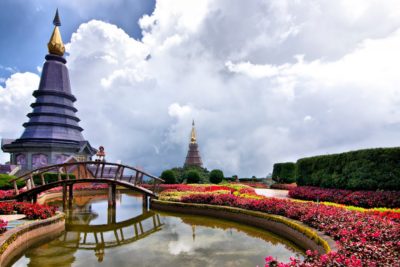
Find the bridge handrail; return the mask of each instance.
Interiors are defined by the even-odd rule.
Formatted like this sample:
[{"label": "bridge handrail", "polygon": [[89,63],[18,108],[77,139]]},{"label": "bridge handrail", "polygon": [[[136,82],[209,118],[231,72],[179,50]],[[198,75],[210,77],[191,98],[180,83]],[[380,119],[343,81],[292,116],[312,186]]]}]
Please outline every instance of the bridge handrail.
[{"label": "bridge handrail", "polygon": [[[106,177],[99,177],[98,172],[101,167],[101,172],[100,176],[104,176],[104,168],[113,166],[117,168],[114,175],[114,180],[118,179],[123,180],[124,177],[123,174],[126,169],[136,172],[135,178],[131,174],[129,181],[130,184],[133,177],[135,186],[143,184],[143,176],[146,176],[153,180],[153,193],[155,193],[156,189],[164,180],[139,169],[131,166],[118,163],[107,162],[101,161],[84,161],[82,162],[79,161],[75,162],[68,162],[46,166],[30,171],[14,179],[10,180],[14,185],[15,194],[19,195],[19,191],[17,185],[17,181],[25,181],[29,191],[33,185],[35,189],[35,185],[33,175],[41,175],[42,185],[46,185],[43,174],[47,172],[52,171],[56,172],[59,176],[59,182],[61,179],[61,174],[64,174],[63,169],[67,175],[66,181],[70,179],[67,167],[74,166],[78,167],[78,175],[77,179],[82,179],[81,174],[80,166],[85,166],[85,175],[88,176],[88,171],[91,176],[86,178],[93,178],[100,179]],[[96,168],[96,173],[92,172],[87,166],[92,166]]]},{"label": "bridge handrail", "polygon": [[92,161],[85,161],[83,162],[72,162],[56,164],[43,167],[33,170],[20,176],[9,181],[10,182],[18,181],[19,180],[23,178],[29,179],[30,177],[28,176],[35,174],[41,174],[46,172],[50,170],[56,169],[58,167],[60,168],[69,166],[80,165],[92,165],[90,164],[96,165],[96,164],[100,165],[104,165],[117,166],[127,168],[143,174],[144,175],[150,178],[157,180],[161,182],[164,182],[164,180],[156,176],[150,174],[146,172],[131,166],[117,163],[106,162]]}]

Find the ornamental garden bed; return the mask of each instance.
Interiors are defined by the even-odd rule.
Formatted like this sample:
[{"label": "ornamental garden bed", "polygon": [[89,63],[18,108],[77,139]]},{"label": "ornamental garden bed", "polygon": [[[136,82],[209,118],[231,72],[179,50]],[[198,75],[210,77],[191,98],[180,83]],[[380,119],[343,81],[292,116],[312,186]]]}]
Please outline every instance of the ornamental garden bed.
[{"label": "ornamental garden bed", "polygon": [[355,191],[339,189],[329,189],[317,187],[307,186],[299,186],[301,187],[292,188],[289,192],[289,196],[292,198],[305,200],[318,201],[323,201],[355,206],[367,208],[379,207],[392,208],[400,208],[400,191]]},{"label": "ornamental garden bed", "polygon": [[373,211],[367,210],[357,211],[349,209],[345,206],[326,205],[321,203],[306,202],[262,197],[254,194],[254,190],[243,186],[235,188],[228,185],[229,189],[203,185],[202,187],[186,185],[187,192],[184,187],[179,185],[174,189],[166,190],[160,194],[160,199],[179,202],[235,207],[243,209],[262,212],[269,214],[279,215],[299,221],[326,234],[335,240],[338,248],[337,252],[330,252],[322,255],[312,251],[308,251],[304,262],[293,258],[290,263],[278,263],[273,257],[266,257],[266,266],[303,266],[400,266],[400,221],[397,216],[387,216],[399,213],[395,211]]}]

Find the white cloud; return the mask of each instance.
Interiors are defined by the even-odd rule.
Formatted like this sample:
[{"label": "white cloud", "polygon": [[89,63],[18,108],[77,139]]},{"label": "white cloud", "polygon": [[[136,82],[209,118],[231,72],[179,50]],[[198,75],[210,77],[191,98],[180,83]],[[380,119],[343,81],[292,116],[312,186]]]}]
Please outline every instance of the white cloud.
[{"label": "white cloud", "polygon": [[[105,145],[110,160],[120,159],[132,165],[139,165],[153,172],[183,164],[186,153],[192,118],[196,121],[200,151],[207,168],[221,168],[228,174],[265,176],[270,170],[274,162],[293,160],[303,156],[375,146],[397,146],[400,121],[397,65],[400,60],[400,4],[396,1],[351,1],[345,0],[330,2],[300,1],[211,1],[158,1],[153,14],[142,18],[139,22],[143,30],[143,40],[134,40],[118,27],[104,22],[94,20],[80,25],[67,47],[72,89],[78,99],[77,104],[85,136],[95,145]],[[11,120],[19,128],[25,118]],[[12,104],[6,96],[0,95],[0,101]],[[22,103],[18,109],[30,109]]]}]

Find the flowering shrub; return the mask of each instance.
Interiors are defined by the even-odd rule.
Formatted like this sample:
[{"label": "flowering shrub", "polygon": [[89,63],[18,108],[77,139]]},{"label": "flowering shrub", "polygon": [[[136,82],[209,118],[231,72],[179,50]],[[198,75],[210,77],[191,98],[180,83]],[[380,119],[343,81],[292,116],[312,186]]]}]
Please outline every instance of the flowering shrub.
[{"label": "flowering shrub", "polygon": [[[102,184],[87,183],[83,183],[81,184],[74,184],[74,190],[94,190],[107,189],[109,185],[105,184],[101,183]],[[55,187],[44,192],[44,193],[49,192],[58,192],[62,191],[63,186],[58,186],[60,187]]]},{"label": "flowering shrub", "polygon": [[182,197],[194,194],[233,194],[237,196],[252,198],[259,198],[260,196],[256,194],[254,188],[240,184],[215,185],[196,185],[178,184],[173,185],[167,185],[164,190],[160,193],[159,198],[162,200],[175,201],[179,201]]},{"label": "flowering shrub", "polygon": [[368,208],[375,207],[400,208],[400,191],[354,191],[338,189],[327,189],[316,187],[304,186],[294,188],[289,191],[289,196],[292,198],[316,201],[316,200],[323,201],[333,202],[347,205],[351,205]]},{"label": "flowering shrub", "polygon": [[13,198],[13,197],[15,194],[14,190],[0,190],[0,200],[4,200]]},{"label": "flowering shrub", "polygon": [[400,223],[382,216],[367,212],[361,212],[353,211],[334,206],[330,206],[309,202],[301,202],[282,199],[266,198],[257,200],[238,197],[231,194],[219,195],[208,194],[206,195],[195,194],[182,197],[180,201],[188,203],[198,203],[231,206],[245,209],[265,212],[271,214],[281,215],[293,219],[298,220],[312,227],[321,231],[330,236],[337,241],[338,251],[329,253],[324,255],[319,255],[314,252],[307,252],[307,258],[302,262],[298,259],[292,259],[290,263],[285,264],[277,262],[270,257],[266,257],[266,266],[378,266],[400,266]]},{"label": "flowering shrub", "polygon": [[297,187],[297,184],[296,183],[286,184],[281,184],[275,183],[277,184],[273,184],[269,187],[272,189],[289,190],[290,190]]},{"label": "flowering shrub", "polygon": [[265,184],[261,182],[242,182],[238,183],[234,182],[229,183],[232,184],[241,184],[255,188],[267,188],[269,187]]},{"label": "flowering shrub", "polygon": [[0,234],[4,233],[6,231],[6,227],[8,223],[9,222],[0,219]]},{"label": "flowering shrub", "polygon": [[26,215],[27,219],[45,219],[50,217],[54,215],[56,211],[56,207],[44,205],[34,204],[23,202],[0,202],[0,214],[13,214],[15,210],[15,212]]}]

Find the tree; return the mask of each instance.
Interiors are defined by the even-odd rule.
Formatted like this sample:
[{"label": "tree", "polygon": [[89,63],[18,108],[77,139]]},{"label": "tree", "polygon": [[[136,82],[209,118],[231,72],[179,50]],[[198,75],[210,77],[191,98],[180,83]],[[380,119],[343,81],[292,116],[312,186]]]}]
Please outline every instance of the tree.
[{"label": "tree", "polygon": [[198,171],[194,170],[190,170],[184,173],[184,177],[189,185],[190,182],[191,183],[199,183],[200,179],[200,175]]},{"label": "tree", "polygon": [[177,179],[176,180],[176,176],[174,172],[175,171],[170,170],[166,170],[162,172],[161,177],[161,178],[165,180],[165,184],[175,184]]},{"label": "tree", "polygon": [[209,177],[210,182],[216,184],[220,183],[223,180],[224,176],[223,172],[222,171],[218,169],[215,169],[211,171]]}]

